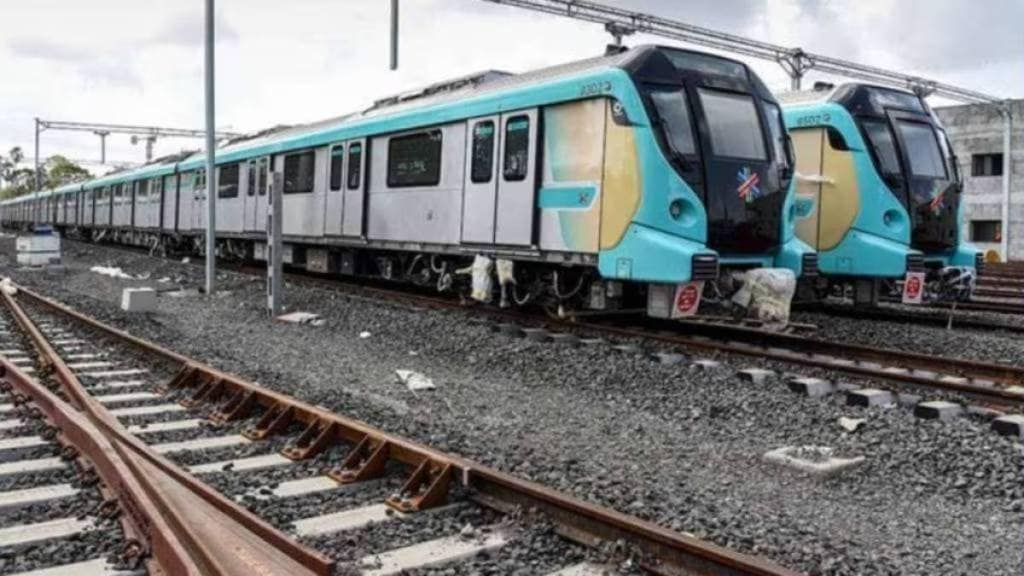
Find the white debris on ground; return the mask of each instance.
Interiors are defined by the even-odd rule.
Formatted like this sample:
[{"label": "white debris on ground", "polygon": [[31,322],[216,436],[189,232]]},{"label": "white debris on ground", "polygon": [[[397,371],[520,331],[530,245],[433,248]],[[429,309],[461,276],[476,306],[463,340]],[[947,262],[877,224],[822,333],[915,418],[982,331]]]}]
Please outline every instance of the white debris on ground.
[{"label": "white debris on ground", "polygon": [[830,447],[816,446],[787,446],[766,452],[763,457],[765,461],[780,465],[818,477],[828,477],[859,465],[865,461],[865,457],[843,458],[834,456],[834,449]]},{"label": "white debris on ground", "polygon": [[743,273],[743,285],[732,297],[733,302],[745,308],[749,316],[765,323],[765,328],[769,329],[785,327],[789,322],[790,308],[796,285],[795,275],[791,270],[776,268],[758,268]]},{"label": "white debris on ground", "polygon": [[309,312],[297,311],[278,316],[277,319],[284,322],[300,324],[310,324],[314,326],[320,326],[325,322],[319,315]]},{"label": "white debris on ground", "polygon": [[89,269],[95,273],[121,279],[135,279],[134,277],[126,273],[119,267],[94,266]]},{"label": "white debris on ground", "polygon": [[839,418],[838,423],[845,431],[852,433],[858,430],[866,423],[866,419],[860,418],[850,418],[845,416]]},{"label": "white debris on ground", "polygon": [[436,387],[431,379],[420,373],[413,371],[400,369],[395,371],[400,382],[405,385],[410,391],[429,390],[435,389]]},{"label": "white debris on ground", "polygon": [[363,331],[359,333],[359,338],[362,339],[366,339],[371,337],[373,335],[368,331]]},{"label": "white debris on ground", "polygon": [[10,279],[5,277],[0,282],[0,291],[10,296],[13,296],[17,294],[17,288]]}]

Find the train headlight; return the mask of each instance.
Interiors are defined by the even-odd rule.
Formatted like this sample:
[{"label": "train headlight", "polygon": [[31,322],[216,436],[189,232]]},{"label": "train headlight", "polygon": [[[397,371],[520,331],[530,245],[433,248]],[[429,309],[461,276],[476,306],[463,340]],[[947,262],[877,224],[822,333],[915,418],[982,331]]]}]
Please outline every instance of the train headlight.
[{"label": "train headlight", "polygon": [[682,216],[684,209],[684,205],[682,200],[677,199],[671,202],[669,206],[669,213],[671,217],[675,220],[679,220]]},{"label": "train headlight", "polygon": [[898,210],[893,209],[883,212],[883,223],[885,227],[894,230],[902,230],[904,223],[904,219],[902,214]]}]

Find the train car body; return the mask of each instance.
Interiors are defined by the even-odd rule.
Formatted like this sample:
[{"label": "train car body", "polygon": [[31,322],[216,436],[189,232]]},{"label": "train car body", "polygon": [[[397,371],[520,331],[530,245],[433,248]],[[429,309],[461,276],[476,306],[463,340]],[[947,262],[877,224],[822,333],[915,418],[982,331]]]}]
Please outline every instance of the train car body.
[{"label": "train car body", "polygon": [[[516,300],[579,297],[591,308],[614,305],[631,291],[646,300],[649,311],[663,313],[674,288],[695,281],[717,280],[721,270],[761,267],[786,267],[796,275],[816,273],[815,252],[795,234],[796,214],[792,164],[779,105],[757,77],[742,63],[706,54],[646,45],[597,58],[519,75],[491,72],[469,76],[379,101],[367,111],[310,125],[271,131],[223,145],[216,153],[216,226],[221,254],[265,258],[266,193],[274,172],[283,174],[283,225],[286,261],[320,272],[363,273],[439,283],[478,256],[515,263],[510,295]],[[202,246],[207,211],[205,157],[202,153],[96,179],[81,186],[78,227],[131,243]]]},{"label": "train car body", "polygon": [[835,87],[826,84],[815,90],[781,95],[786,125],[792,139],[796,157],[798,196],[813,201],[814,208],[796,223],[797,235],[818,251],[821,275],[834,281],[856,283],[858,300],[867,293],[870,300],[877,300],[879,281],[893,281],[911,273],[928,271],[930,280],[938,280],[949,267],[975,270],[980,253],[960,239],[961,180],[945,132],[922,98],[910,92],[861,84],[846,84]]}]

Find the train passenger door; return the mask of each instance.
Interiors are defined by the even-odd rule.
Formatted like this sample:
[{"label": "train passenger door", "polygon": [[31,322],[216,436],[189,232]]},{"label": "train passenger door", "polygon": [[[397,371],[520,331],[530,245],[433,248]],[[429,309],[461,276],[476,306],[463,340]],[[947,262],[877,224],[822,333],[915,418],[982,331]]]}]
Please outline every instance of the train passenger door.
[{"label": "train passenger door", "polygon": [[263,157],[258,160],[257,165],[257,199],[253,213],[253,224],[254,230],[264,232],[266,231],[266,222],[268,210],[268,187],[270,186],[269,169],[271,161],[271,157]]},{"label": "train passenger door", "polygon": [[191,227],[197,230],[201,230],[205,229],[206,223],[206,204],[207,200],[206,185],[206,175],[205,170],[200,170],[193,181],[193,187],[192,196],[193,200],[192,213],[192,220]]},{"label": "train passenger door", "polygon": [[246,162],[245,175],[246,177],[243,215],[243,232],[252,232],[256,231],[255,212],[259,198],[257,194],[258,187],[257,182],[258,177],[257,172],[257,160],[251,159]]},{"label": "train passenger door", "polygon": [[466,163],[465,170],[461,239],[463,243],[474,243],[489,244],[495,241],[495,212],[497,201],[498,179],[495,174],[498,166],[498,128],[500,117],[496,115],[471,120],[469,126],[470,137],[467,142],[466,157],[470,160]]},{"label": "train passenger door", "polygon": [[508,245],[532,245],[534,232],[537,158],[537,109],[501,114],[501,145],[499,177],[497,185],[496,216],[494,230],[494,243]]},{"label": "train passenger door", "polygon": [[324,217],[324,234],[330,236],[337,236],[342,234],[343,218],[344,188],[345,183],[344,172],[345,148],[344,143],[337,143],[330,147],[329,152],[327,180],[328,184],[326,193]]},{"label": "train passenger door", "polygon": [[366,175],[366,138],[348,141],[347,145],[345,165],[345,175],[342,217],[342,234],[346,236],[361,236],[365,235],[364,226],[364,220],[365,202],[368,179]]}]

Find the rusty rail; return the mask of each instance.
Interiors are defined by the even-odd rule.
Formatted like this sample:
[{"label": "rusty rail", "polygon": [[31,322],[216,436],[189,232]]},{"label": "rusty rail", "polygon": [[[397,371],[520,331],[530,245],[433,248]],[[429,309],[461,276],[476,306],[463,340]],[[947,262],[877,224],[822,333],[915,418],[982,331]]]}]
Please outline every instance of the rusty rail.
[{"label": "rusty rail", "polygon": [[181,370],[168,386],[189,389],[193,392],[186,405],[214,402],[220,403],[213,417],[217,422],[249,417],[258,406],[264,409],[258,422],[244,433],[252,440],[264,439],[294,423],[305,425],[305,432],[282,452],[292,459],[310,458],[342,440],[355,446],[340,467],[329,474],[341,483],[369,479],[382,473],[384,461],[395,460],[414,470],[402,492],[408,496],[389,500],[387,504],[405,511],[424,509],[444,501],[449,482],[455,481],[470,489],[471,497],[480,503],[507,513],[519,507],[539,509],[555,522],[563,536],[591,547],[599,542],[626,541],[655,560],[644,567],[657,574],[787,576],[799,574],[763,559],[739,553],[622,513],[570,497],[540,485],[388,433],[366,424],[328,411],[246,381],[88,317],[42,295],[23,288],[18,293],[36,303],[145,352],[181,365]]},{"label": "rusty rail", "polygon": [[148,568],[150,574],[158,574],[198,576],[203,573],[179,541],[176,534],[162,516],[159,508],[136,478],[120,452],[102,432],[80,412],[51,392],[44,386],[19,370],[17,366],[0,355],[0,379],[33,403],[60,432],[70,445],[74,446],[97,473],[106,493],[118,499],[125,513],[119,518],[127,540],[135,542],[142,546],[141,555],[153,557]]},{"label": "rusty rail", "polygon": [[[125,465],[112,480],[138,483],[148,500],[135,497],[121,499],[122,506],[143,527],[143,532],[154,544],[154,553],[161,552],[168,541],[181,543],[174,550],[185,554],[159,558],[170,574],[204,574],[230,576],[247,576],[253,574],[327,575],[333,571],[333,560],[305,547],[199,481],[163,456],[151,450],[140,440],[129,432],[88,392],[10,294],[0,291],[4,303],[39,353],[45,366],[50,370],[72,402],[109,443]],[[146,530],[156,519],[168,527],[159,532]]]}]

